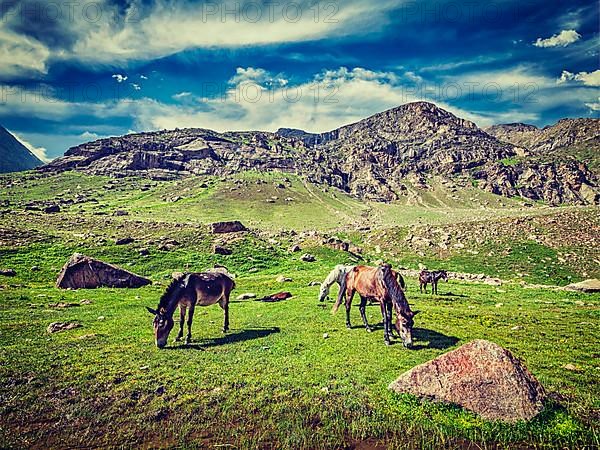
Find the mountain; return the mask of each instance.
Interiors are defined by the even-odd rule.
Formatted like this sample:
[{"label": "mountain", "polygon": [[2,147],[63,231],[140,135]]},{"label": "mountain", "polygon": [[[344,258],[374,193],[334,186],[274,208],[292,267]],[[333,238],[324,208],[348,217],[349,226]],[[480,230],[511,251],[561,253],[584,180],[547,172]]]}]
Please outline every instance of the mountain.
[{"label": "mountain", "polygon": [[[104,139],[69,148],[64,156],[43,167],[44,171],[80,170],[88,173],[115,176],[141,175],[156,178],[170,178],[186,174],[214,175],[222,176],[246,170],[275,170],[299,174],[309,181],[339,188],[360,198],[381,201],[392,201],[409,194],[409,187],[427,190],[428,175],[441,175],[459,186],[474,184],[488,191],[507,196],[518,195],[535,200],[543,200],[553,203],[593,203],[597,201],[596,179],[584,163],[576,164],[571,160],[551,162],[519,161],[526,155],[523,148],[505,139],[501,140],[479,128],[473,123],[427,102],[416,102],[403,105],[325,133],[310,133],[302,130],[282,128],[275,133],[257,131],[220,133],[200,128],[142,133]],[[559,132],[551,138],[561,142],[569,141]]]},{"label": "mountain", "polygon": [[14,172],[19,171],[29,170],[42,165],[44,163],[34,155],[9,132],[0,125],[0,173]]}]

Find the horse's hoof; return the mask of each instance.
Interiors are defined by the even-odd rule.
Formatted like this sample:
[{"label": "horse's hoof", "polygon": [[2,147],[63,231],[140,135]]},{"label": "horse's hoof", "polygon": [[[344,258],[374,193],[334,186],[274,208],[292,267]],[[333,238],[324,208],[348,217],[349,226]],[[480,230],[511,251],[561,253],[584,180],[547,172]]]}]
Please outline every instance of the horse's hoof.
[{"label": "horse's hoof", "polygon": [[386,346],[390,346],[391,344],[389,340],[386,340],[385,343]]},{"label": "horse's hoof", "polygon": [[372,331],[372,329],[367,327],[366,330],[367,332],[371,333]]},{"label": "horse's hoof", "polygon": [[176,342],[174,343],[179,342],[181,341],[181,338],[178,337],[176,338],[175,338],[173,342]]},{"label": "horse's hoof", "polygon": [[227,329],[222,329],[222,333],[224,334],[228,333],[229,330]]},{"label": "horse's hoof", "polygon": [[351,325],[350,324],[346,324],[346,328],[349,329],[351,329]]},{"label": "horse's hoof", "polygon": [[192,340],[188,338],[188,339],[185,340],[185,345],[190,345],[192,341]]}]

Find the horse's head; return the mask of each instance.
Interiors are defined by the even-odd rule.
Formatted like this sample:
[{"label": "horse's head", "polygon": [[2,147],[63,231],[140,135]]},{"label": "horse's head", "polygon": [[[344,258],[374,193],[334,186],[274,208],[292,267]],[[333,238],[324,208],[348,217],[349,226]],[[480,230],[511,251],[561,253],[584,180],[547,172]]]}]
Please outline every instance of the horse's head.
[{"label": "horse's head", "polygon": [[395,327],[401,338],[405,347],[410,348],[412,345],[412,334],[414,323],[413,317],[419,312],[417,311],[412,311],[408,310],[403,312],[397,311],[397,317]]},{"label": "horse's head", "polygon": [[155,338],[155,342],[158,348],[164,348],[167,343],[168,336],[174,325],[173,318],[168,316],[165,311],[161,309],[158,311],[148,307],[145,308],[154,316],[153,326]]},{"label": "horse's head", "polygon": [[322,285],[320,289],[319,296],[319,302],[324,302],[328,296],[328,292],[329,294],[327,287]]},{"label": "horse's head", "polygon": [[440,271],[441,277],[445,282],[448,282],[448,276],[447,271],[443,270]]}]

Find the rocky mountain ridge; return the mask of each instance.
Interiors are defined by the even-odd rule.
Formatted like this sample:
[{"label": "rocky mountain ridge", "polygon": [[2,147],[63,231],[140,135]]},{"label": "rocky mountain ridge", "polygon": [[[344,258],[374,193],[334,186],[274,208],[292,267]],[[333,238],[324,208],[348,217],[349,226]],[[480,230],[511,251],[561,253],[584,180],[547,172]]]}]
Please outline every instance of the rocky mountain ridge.
[{"label": "rocky mountain ridge", "polygon": [[[512,161],[527,154],[528,149],[507,140],[515,126],[491,130],[502,136],[502,140],[480,129],[473,123],[427,102],[416,102],[400,106],[326,133],[310,133],[300,130],[282,128],[275,133],[257,131],[219,133],[201,128],[151,132],[104,139],[80,145],[67,150],[64,156],[43,167],[44,171],[80,170],[90,173],[115,176],[140,175],[156,178],[166,178],[187,174],[224,176],[246,170],[270,171],[274,170],[298,174],[311,182],[333,186],[361,198],[379,201],[392,201],[406,194],[408,185],[421,189],[428,189],[425,174],[431,173],[464,180],[470,178],[481,188],[502,195],[519,195],[534,200],[544,200],[550,203],[592,203],[598,200],[596,180],[585,164],[569,160],[541,165],[532,161],[506,165],[503,161]],[[564,123],[557,131],[540,140],[540,146],[579,141]],[[534,129],[524,126],[521,133],[537,133]],[[588,126],[581,136],[591,133]]]}]

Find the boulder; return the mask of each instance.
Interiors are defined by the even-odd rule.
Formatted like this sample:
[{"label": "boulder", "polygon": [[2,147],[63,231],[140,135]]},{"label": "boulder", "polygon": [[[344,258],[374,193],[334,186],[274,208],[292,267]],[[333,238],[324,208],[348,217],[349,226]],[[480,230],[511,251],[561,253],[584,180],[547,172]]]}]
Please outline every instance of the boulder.
[{"label": "boulder", "polygon": [[299,252],[301,249],[301,247],[297,244],[290,247],[289,252],[292,253]]},{"label": "boulder", "polygon": [[51,213],[56,213],[60,212],[60,207],[57,205],[52,205],[45,207],[43,211],[46,213],[50,214]]},{"label": "boulder", "polygon": [[231,249],[219,245],[215,245],[213,250],[214,254],[223,255],[230,255],[233,253]]},{"label": "boulder", "polygon": [[397,380],[390,384],[389,388],[395,392],[412,394],[419,397],[441,402],[456,404],[478,414],[485,419],[509,422],[533,419],[542,409],[546,391],[522,363],[507,350],[494,343],[484,340],[475,340],[456,349],[418,366],[401,375]]},{"label": "boulder", "polygon": [[56,288],[70,289],[88,289],[102,287],[127,288],[136,288],[151,284],[151,280],[137,275],[113,265],[104,262],[75,252],[63,267],[58,277],[56,284]]},{"label": "boulder", "polygon": [[281,275],[276,278],[276,281],[282,283],[287,282],[291,282],[293,281],[292,278],[286,277],[282,275]]},{"label": "boulder", "polygon": [[600,279],[589,279],[577,283],[573,283],[565,286],[565,290],[582,292],[589,293],[600,292]]},{"label": "boulder", "polygon": [[305,262],[315,262],[316,260],[315,256],[310,254],[303,254],[300,259]]},{"label": "boulder", "polygon": [[54,333],[68,330],[81,327],[81,324],[72,322],[70,323],[56,322],[52,322],[47,328],[47,333],[51,334]]},{"label": "boulder", "polygon": [[115,241],[115,245],[126,245],[130,244],[134,242],[134,239],[130,237],[123,237],[125,238],[120,238]]},{"label": "boulder", "polygon": [[226,233],[230,233],[243,231],[247,231],[247,228],[239,221],[226,221],[224,222],[217,222],[211,224],[212,232],[217,234]]}]

